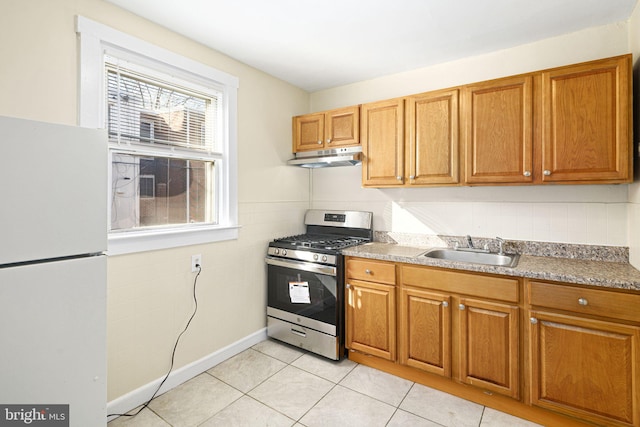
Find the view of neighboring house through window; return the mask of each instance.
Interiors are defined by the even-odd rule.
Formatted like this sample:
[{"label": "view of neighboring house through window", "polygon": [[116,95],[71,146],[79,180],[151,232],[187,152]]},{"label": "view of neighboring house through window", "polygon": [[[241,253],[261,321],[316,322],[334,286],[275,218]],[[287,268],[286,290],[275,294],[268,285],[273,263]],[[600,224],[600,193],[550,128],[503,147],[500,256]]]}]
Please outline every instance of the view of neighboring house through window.
[{"label": "view of neighboring house through window", "polygon": [[138,230],[153,227],[216,224],[216,180],[223,157],[217,145],[220,135],[222,92],[181,81],[121,60],[107,56],[105,60],[106,119],[112,159],[111,199],[111,231]]}]

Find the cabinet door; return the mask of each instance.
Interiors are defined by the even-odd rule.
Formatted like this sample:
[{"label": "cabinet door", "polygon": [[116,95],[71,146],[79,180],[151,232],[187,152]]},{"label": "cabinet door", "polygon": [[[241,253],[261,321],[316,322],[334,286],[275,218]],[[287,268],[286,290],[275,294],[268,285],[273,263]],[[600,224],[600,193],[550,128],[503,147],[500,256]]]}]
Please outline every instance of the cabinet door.
[{"label": "cabinet door", "polygon": [[326,118],[325,123],[326,127],[325,134],[325,148],[329,149],[336,147],[353,146],[359,144],[359,107],[355,106],[336,110],[332,110],[326,113]]},{"label": "cabinet door", "polygon": [[346,286],[346,298],[347,304],[345,309],[346,317],[346,347],[351,350],[355,350],[389,360],[395,361],[396,355],[396,337],[395,286],[353,280],[349,280]]},{"label": "cabinet door", "polygon": [[451,320],[450,311],[451,297],[443,294],[408,288],[403,288],[401,292],[398,342],[399,346],[399,363],[447,377],[451,377]]},{"label": "cabinet door", "polygon": [[458,90],[448,90],[427,93],[410,97],[406,101],[406,118],[407,156],[406,163],[408,171],[409,184],[419,185],[440,184],[453,184],[459,182],[458,167],[459,163],[458,152],[459,141],[458,137],[459,131]]},{"label": "cabinet door", "polygon": [[458,345],[460,350],[460,381],[515,398],[519,397],[519,384],[518,377],[519,367],[518,344],[519,340],[518,327],[518,318],[519,310],[517,306],[464,298],[460,298],[458,307],[459,321]]},{"label": "cabinet door", "polygon": [[395,99],[373,103],[361,105],[361,140],[363,152],[362,173],[362,180],[363,186],[395,186],[403,184],[404,168],[404,99]]},{"label": "cabinet door", "polygon": [[293,117],[293,152],[319,150],[323,149],[324,142],[325,118],[325,113],[317,113]]},{"label": "cabinet door", "polygon": [[631,162],[630,98],[631,90],[631,60],[628,56],[550,70],[542,73],[543,107],[543,182],[576,181],[595,181],[630,182],[632,173]]},{"label": "cabinet door", "polygon": [[471,184],[532,183],[533,106],[532,89],[533,76],[525,75],[484,82],[463,87],[463,112],[465,151],[465,182]]},{"label": "cabinet door", "polygon": [[531,398],[533,404],[600,423],[640,426],[640,344],[640,327],[532,310],[530,314],[531,356]]}]

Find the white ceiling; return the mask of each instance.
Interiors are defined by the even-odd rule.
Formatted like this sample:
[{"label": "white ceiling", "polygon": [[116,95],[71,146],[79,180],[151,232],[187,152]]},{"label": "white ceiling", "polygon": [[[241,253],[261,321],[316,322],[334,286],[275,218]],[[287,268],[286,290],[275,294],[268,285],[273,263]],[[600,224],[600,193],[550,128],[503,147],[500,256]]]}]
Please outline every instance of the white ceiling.
[{"label": "white ceiling", "polygon": [[310,92],[418,68],[506,48],[595,26],[627,20],[638,0],[339,0],[106,0],[112,3]]}]

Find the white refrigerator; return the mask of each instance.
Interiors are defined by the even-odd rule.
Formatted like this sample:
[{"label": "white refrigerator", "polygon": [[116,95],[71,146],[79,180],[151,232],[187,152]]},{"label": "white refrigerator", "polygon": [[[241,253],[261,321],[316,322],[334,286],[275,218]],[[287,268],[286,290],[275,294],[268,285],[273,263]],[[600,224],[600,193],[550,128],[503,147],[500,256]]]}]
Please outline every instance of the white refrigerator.
[{"label": "white refrigerator", "polygon": [[[69,426],[106,426],[106,300],[107,184],[107,131],[51,124],[0,116],[0,405],[23,405],[26,411],[37,405],[69,405]],[[0,410],[0,425],[4,425],[5,410]]]}]

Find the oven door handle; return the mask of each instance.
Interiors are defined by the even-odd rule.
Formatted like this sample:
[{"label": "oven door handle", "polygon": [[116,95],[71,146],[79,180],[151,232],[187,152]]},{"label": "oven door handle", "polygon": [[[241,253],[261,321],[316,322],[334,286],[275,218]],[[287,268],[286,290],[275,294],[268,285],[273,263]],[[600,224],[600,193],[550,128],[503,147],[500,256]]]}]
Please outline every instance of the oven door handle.
[{"label": "oven door handle", "polygon": [[336,276],[337,272],[336,267],[329,266],[310,263],[297,261],[293,260],[287,260],[279,258],[271,257],[266,257],[265,260],[267,264],[277,266],[288,268],[301,270],[309,272],[332,276]]}]

